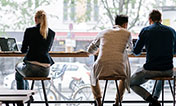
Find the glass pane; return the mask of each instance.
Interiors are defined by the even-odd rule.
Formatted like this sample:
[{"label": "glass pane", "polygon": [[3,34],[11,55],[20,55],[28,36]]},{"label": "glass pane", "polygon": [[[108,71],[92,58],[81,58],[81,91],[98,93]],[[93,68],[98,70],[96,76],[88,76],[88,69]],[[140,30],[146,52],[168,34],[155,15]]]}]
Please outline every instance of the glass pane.
[{"label": "glass pane", "polygon": [[[161,11],[162,15],[162,24],[170,26],[174,29],[176,28],[176,6],[175,8],[176,2],[175,0],[0,0],[0,39],[5,39],[10,41],[3,42],[0,40],[0,50],[11,51],[17,51],[21,49],[25,29],[31,27],[35,27],[35,21],[34,17],[37,10],[42,9],[47,13],[48,24],[49,28],[55,32],[55,38],[51,50],[58,53],[72,52],[71,53],[88,51],[86,50],[92,40],[94,40],[100,32],[106,29],[110,29],[115,24],[114,19],[117,14],[125,14],[129,16],[128,29],[131,33],[133,41],[137,39],[140,32],[142,28],[149,25],[148,15],[152,9],[157,9]],[[89,55],[89,57],[53,57],[55,64],[50,67],[50,72],[49,77],[51,77],[51,81],[45,81],[47,96],[49,101],[85,101],[94,100],[91,89],[90,82],[90,74],[93,69],[94,60],[95,60],[93,55]],[[16,63],[23,61],[24,57],[10,57],[0,57],[0,89],[16,89],[15,71],[15,67]],[[112,103],[106,103],[105,106],[112,106],[113,101],[114,102],[116,94],[116,89],[114,81],[109,81],[105,100],[110,100]],[[146,60],[145,57],[130,57],[131,75],[138,69],[142,67]],[[131,90],[131,94],[125,91],[123,101],[145,101]],[[34,87],[38,93],[34,97],[35,100],[44,100],[42,91],[41,82],[36,82]],[[169,83],[166,81],[164,86],[165,100],[173,101],[172,96],[170,92]],[[86,103],[65,104],[67,103],[57,104],[51,103],[50,106],[89,106],[95,104]],[[142,85],[144,87],[151,93],[153,89],[154,81],[149,81]],[[123,103],[123,106],[139,106],[148,105],[148,103],[140,103]],[[102,94],[103,93],[105,81],[100,81],[100,86]],[[176,67],[176,59],[174,58],[173,62]],[[171,103],[166,103],[165,106],[171,106]],[[38,106],[42,104],[35,104],[31,104]],[[14,40],[15,39],[16,43],[14,46]],[[30,86],[32,81],[29,81]],[[174,81],[171,81],[172,86]],[[159,99],[161,101],[161,95]]]}]

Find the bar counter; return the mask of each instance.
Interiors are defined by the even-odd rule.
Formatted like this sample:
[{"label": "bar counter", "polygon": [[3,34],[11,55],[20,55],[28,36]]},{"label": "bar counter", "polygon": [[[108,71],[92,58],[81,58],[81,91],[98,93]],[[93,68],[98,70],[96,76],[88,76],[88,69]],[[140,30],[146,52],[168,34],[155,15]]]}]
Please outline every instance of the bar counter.
[{"label": "bar counter", "polygon": [[[89,53],[80,51],[78,52],[61,52],[51,51],[49,52],[50,56],[55,57],[89,57]],[[4,51],[6,52],[2,51],[0,53],[0,57],[23,57],[26,55],[22,53],[17,51],[12,51],[14,52],[10,51]]]}]

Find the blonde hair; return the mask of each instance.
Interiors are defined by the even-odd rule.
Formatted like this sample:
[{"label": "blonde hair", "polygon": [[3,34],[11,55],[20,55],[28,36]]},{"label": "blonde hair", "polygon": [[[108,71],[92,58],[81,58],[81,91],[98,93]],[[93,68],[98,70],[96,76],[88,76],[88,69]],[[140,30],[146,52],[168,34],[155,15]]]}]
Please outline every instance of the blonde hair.
[{"label": "blonde hair", "polygon": [[48,26],[46,14],[43,10],[40,10],[36,12],[35,17],[36,18],[37,18],[39,24],[40,22],[40,34],[44,37],[42,38],[47,39],[48,31]]}]

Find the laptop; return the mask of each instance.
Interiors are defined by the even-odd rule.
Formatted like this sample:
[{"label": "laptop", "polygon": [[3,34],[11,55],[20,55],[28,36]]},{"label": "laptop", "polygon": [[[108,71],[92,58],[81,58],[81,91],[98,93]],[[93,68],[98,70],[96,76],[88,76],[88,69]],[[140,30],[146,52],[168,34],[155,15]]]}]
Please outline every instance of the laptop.
[{"label": "laptop", "polygon": [[16,41],[16,39],[14,38],[8,38],[0,37],[0,47],[1,51],[19,51]]},{"label": "laptop", "polygon": [[[137,41],[137,39],[132,39],[133,46],[135,46],[135,45]],[[142,50],[142,52],[146,52],[145,45]]]}]

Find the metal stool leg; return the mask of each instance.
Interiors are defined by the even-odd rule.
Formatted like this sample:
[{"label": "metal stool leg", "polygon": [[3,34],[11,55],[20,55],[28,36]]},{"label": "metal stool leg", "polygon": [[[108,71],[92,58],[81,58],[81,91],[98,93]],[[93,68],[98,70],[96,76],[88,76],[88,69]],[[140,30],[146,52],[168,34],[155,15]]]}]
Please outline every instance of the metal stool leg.
[{"label": "metal stool leg", "polygon": [[155,83],[153,88],[152,95],[152,97],[156,88],[157,80],[155,80]]},{"label": "metal stool leg", "polygon": [[[34,84],[35,80],[32,80],[31,90],[33,90],[34,86]],[[32,97],[30,97],[30,99],[27,105],[28,106],[30,106],[30,104]]]},{"label": "metal stool leg", "polygon": [[102,106],[103,106],[105,95],[107,86],[108,80],[106,80],[105,85],[103,96],[102,101]]},{"label": "metal stool leg", "polygon": [[4,103],[7,105],[5,106],[9,106],[9,103]]},{"label": "metal stool leg", "polygon": [[172,97],[173,95],[173,101],[174,99],[174,92],[172,87],[171,84],[170,80],[168,80],[169,86],[171,91]]},{"label": "metal stool leg", "polygon": [[164,106],[164,80],[162,80],[162,106]]},{"label": "metal stool leg", "polygon": [[[24,106],[24,103],[22,102],[18,103],[17,104],[16,102],[17,106]],[[15,104],[13,105],[15,106]]]},{"label": "metal stool leg", "polygon": [[161,86],[162,96],[162,102],[161,100],[162,104],[161,102],[162,106],[164,106],[164,86],[165,80],[168,80],[169,85],[171,93],[173,97],[173,106],[175,106],[175,79],[176,77],[174,76],[174,82],[173,86],[174,88],[172,88],[171,81],[172,79],[173,81],[173,78],[170,77],[166,78],[168,77],[164,78],[160,78],[162,79],[155,78],[157,79],[153,78],[155,79],[155,83],[152,93],[152,97],[153,95],[153,94],[156,89],[157,80],[160,80],[162,84]]},{"label": "metal stool leg", "polygon": [[122,106],[120,95],[119,88],[118,89],[118,84],[117,80],[115,80],[117,91],[119,100],[120,106]]},{"label": "metal stool leg", "polygon": [[32,80],[31,90],[33,90],[34,86],[34,84],[35,80]]},{"label": "metal stool leg", "polygon": [[174,76],[174,84],[173,85],[174,89],[173,87],[174,91],[174,97],[173,106],[175,106],[175,82],[176,78],[175,80],[176,76]]},{"label": "metal stool leg", "polygon": [[41,79],[43,91],[44,95],[44,99],[45,99],[46,106],[49,106],[48,103],[47,97],[45,89],[44,81],[42,80]]}]

